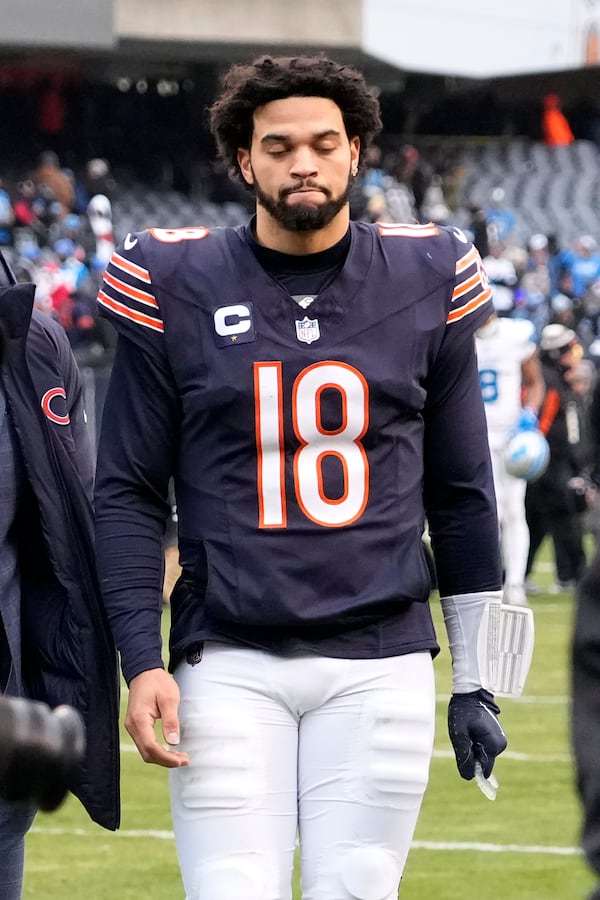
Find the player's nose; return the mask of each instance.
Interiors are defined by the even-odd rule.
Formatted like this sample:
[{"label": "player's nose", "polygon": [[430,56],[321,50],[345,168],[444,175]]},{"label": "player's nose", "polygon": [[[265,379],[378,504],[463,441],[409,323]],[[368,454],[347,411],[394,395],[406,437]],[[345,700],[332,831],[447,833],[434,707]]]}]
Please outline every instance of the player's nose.
[{"label": "player's nose", "polygon": [[298,148],[294,154],[291,164],[290,174],[298,178],[305,178],[315,176],[318,172],[318,162],[316,156],[313,151],[308,148]]}]

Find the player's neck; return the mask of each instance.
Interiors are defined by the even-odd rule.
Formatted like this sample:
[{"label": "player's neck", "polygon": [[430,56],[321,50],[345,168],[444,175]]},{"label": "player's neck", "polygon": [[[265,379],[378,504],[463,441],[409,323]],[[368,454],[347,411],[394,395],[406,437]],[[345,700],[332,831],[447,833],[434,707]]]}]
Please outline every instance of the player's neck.
[{"label": "player's neck", "polygon": [[292,255],[306,255],[321,252],[330,248],[343,238],[349,228],[349,207],[343,208],[333,220],[325,227],[314,231],[294,232],[285,229],[262,208],[258,205],[256,216],[256,228],[255,239],[263,246],[276,251]]}]

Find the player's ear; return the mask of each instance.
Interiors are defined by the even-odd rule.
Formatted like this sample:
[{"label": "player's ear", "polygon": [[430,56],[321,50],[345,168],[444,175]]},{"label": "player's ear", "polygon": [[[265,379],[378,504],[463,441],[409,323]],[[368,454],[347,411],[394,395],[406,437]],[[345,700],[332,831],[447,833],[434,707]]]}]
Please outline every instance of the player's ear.
[{"label": "player's ear", "polygon": [[357,175],[358,171],[360,151],[360,139],[356,136],[350,139],[351,165],[351,171],[353,175]]},{"label": "player's ear", "polygon": [[244,148],[238,148],[237,155],[237,162],[243,177],[246,182],[251,185],[254,184],[254,177],[252,169],[249,150]]}]

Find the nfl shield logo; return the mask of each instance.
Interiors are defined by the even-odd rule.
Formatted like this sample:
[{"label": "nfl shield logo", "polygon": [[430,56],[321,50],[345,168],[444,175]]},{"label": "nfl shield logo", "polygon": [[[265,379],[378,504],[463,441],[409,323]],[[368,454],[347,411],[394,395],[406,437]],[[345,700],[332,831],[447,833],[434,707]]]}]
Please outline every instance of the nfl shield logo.
[{"label": "nfl shield logo", "polygon": [[296,333],[298,340],[310,344],[320,338],[320,333],[318,320],[306,317],[301,320],[296,320]]}]

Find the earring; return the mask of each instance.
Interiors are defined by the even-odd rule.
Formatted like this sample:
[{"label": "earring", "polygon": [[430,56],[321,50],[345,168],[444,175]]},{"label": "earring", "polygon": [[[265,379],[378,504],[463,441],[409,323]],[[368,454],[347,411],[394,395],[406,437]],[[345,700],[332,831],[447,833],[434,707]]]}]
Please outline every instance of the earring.
[{"label": "earring", "polygon": [[352,169],[352,171],[351,173],[353,177],[356,177],[358,173],[358,167],[356,166]]}]

